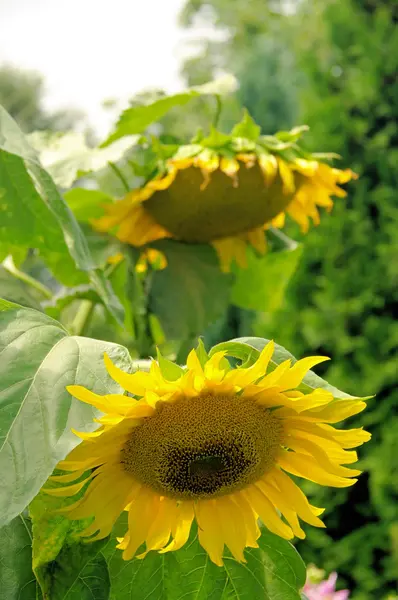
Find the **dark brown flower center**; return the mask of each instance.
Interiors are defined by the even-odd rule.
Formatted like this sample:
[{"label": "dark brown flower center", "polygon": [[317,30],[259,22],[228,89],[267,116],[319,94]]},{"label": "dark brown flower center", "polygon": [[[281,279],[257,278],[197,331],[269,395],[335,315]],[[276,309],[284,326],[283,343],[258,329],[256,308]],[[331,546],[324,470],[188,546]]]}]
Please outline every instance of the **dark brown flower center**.
[{"label": "dark brown flower center", "polygon": [[182,499],[201,498],[224,495],[243,488],[258,479],[274,465],[277,452],[282,440],[282,427],[280,421],[269,411],[247,397],[208,396],[179,400],[174,403],[159,403],[154,416],[146,419],[138,426],[133,429],[130,438],[121,451],[121,460],[124,468],[138,480],[163,495]]}]

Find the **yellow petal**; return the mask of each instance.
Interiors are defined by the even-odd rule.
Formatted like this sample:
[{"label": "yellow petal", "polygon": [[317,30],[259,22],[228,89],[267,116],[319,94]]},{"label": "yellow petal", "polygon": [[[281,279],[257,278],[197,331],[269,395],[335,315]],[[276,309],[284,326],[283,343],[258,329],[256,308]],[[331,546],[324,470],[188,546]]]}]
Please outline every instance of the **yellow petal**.
[{"label": "yellow petal", "polygon": [[270,501],[268,499],[258,488],[252,485],[243,490],[242,492],[246,497],[266,527],[272,532],[285,539],[291,539],[294,537],[291,529],[281,520]]},{"label": "yellow petal", "polygon": [[188,540],[194,515],[193,503],[190,501],[183,501],[178,505],[175,515],[175,525],[172,529],[173,539],[167,547],[160,551],[160,553],[177,550],[184,546]]},{"label": "yellow petal", "polygon": [[242,516],[245,524],[246,534],[246,546],[256,548],[258,547],[257,539],[260,537],[261,533],[257,521],[257,517],[248,501],[245,497],[241,492],[238,492],[234,494],[233,493],[232,498],[237,505]]},{"label": "yellow petal", "polygon": [[128,516],[128,521],[129,541],[127,546],[123,552],[123,560],[131,560],[134,556],[139,547],[143,544],[148,534],[153,521],[156,516],[159,509],[160,500],[159,496],[155,494],[147,488],[142,486],[138,493],[131,503]]},{"label": "yellow petal", "polygon": [[153,380],[153,379],[149,373],[139,371],[133,374],[129,374],[115,366],[109,357],[105,352],[104,357],[105,365],[108,372],[112,379],[121,385],[124,389],[133,394],[140,396],[144,396],[147,390],[153,390],[155,386]]},{"label": "yellow petal", "polygon": [[199,500],[195,505],[195,512],[198,525],[198,536],[199,542],[209,555],[211,560],[218,566],[223,566],[223,557],[224,541],[219,527],[218,514],[215,507],[215,500]]},{"label": "yellow petal", "polygon": [[263,480],[259,480],[256,485],[268,498],[276,509],[280,511],[289,524],[295,536],[301,539],[305,539],[305,534],[300,525],[296,513],[289,504],[277,488],[273,487],[271,483]]},{"label": "yellow petal", "polygon": [[[273,479],[283,495],[292,503],[292,506],[302,520],[316,527],[324,528],[325,526],[322,521],[318,518],[305,495],[299,487],[291,480],[289,476],[279,469],[275,468],[268,475]],[[323,509],[316,509],[319,514],[323,512]]]},{"label": "yellow petal", "polygon": [[285,452],[279,458],[278,463],[283,469],[294,475],[305,478],[321,485],[336,487],[348,487],[354,484],[358,479],[340,477],[326,472],[322,467],[320,467],[316,460],[309,456],[295,452]]},{"label": "yellow petal", "polygon": [[242,388],[264,376],[274,351],[274,342],[270,341],[263,349],[255,363],[251,367],[234,369],[226,375],[226,381],[234,385],[237,385]]},{"label": "yellow petal", "polygon": [[362,411],[366,408],[366,403],[358,400],[337,400],[325,407],[304,411],[299,416],[305,420],[322,421],[325,423],[335,423],[341,421]]},{"label": "yellow petal", "polygon": [[283,193],[287,195],[294,193],[295,189],[295,184],[293,172],[287,162],[279,158],[277,160],[279,169],[279,173],[282,180],[283,188]]},{"label": "yellow petal", "polygon": [[244,556],[244,551],[246,544],[246,530],[244,521],[238,509],[238,507],[231,498],[224,496],[225,497],[216,498],[215,503],[218,515],[220,526],[225,542],[235,559],[240,562],[246,562]]},{"label": "yellow petal", "polygon": [[271,154],[261,154],[258,159],[258,162],[264,177],[267,187],[271,186],[275,178],[277,173],[278,165],[276,158]]},{"label": "yellow petal", "polygon": [[299,386],[303,378],[306,374],[312,367],[325,361],[329,360],[329,357],[315,356],[313,357],[309,357],[299,360],[291,367],[289,371],[285,373],[283,377],[278,381],[278,384],[281,388],[283,390],[293,389]]}]

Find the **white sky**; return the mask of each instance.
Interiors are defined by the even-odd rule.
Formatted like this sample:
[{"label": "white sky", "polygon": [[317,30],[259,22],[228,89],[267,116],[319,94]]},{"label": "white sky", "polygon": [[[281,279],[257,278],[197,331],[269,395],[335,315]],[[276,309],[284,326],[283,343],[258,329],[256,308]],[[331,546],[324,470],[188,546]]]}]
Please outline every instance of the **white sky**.
[{"label": "white sky", "polygon": [[[0,0],[0,63],[10,63],[19,67],[37,70],[44,75],[47,87],[46,106],[52,109],[71,106],[83,109],[88,115],[90,123],[103,136],[109,129],[113,116],[101,108],[101,101],[112,98],[124,101],[135,93],[149,87],[159,87],[172,92],[184,87],[178,73],[182,56],[187,53],[183,43],[191,36],[177,27],[177,18],[185,0]],[[196,33],[210,33],[202,30]]]}]

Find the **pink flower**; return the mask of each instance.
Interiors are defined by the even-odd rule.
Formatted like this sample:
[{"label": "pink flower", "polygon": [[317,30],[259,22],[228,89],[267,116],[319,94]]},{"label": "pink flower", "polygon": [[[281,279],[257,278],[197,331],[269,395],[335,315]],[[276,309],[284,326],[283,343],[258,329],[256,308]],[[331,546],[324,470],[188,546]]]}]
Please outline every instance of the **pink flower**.
[{"label": "pink flower", "polygon": [[335,589],[337,578],[337,573],[333,571],[329,576],[327,580],[322,581],[319,583],[312,583],[308,578],[303,590],[309,600],[348,600],[349,596],[349,590],[336,591]]}]

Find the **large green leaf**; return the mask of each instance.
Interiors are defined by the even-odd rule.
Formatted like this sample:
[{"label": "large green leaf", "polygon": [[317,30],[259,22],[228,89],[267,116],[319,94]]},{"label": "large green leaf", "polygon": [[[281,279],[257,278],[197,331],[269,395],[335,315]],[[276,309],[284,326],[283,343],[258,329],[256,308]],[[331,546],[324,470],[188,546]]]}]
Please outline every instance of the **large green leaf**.
[{"label": "large green leaf", "polygon": [[235,269],[235,282],[232,291],[232,303],[242,308],[272,313],[279,308],[282,302],[286,288],[298,265],[302,252],[302,247],[298,245],[297,249],[274,252],[270,252],[259,258],[252,252],[248,252],[248,266],[244,269]]},{"label": "large green leaf", "polygon": [[52,600],[109,600],[110,584],[109,575],[106,561],[101,552],[106,540],[101,540],[90,544],[81,543],[66,544],[55,559],[47,569],[43,578],[42,588],[45,599]]},{"label": "large green leaf", "polygon": [[[144,560],[136,559],[126,563],[122,559],[120,550],[115,549],[115,539],[110,540],[104,553],[107,558],[111,580],[111,600],[223,600],[300,600],[299,589],[305,584],[305,567],[301,559],[290,543],[264,530],[259,541],[260,549],[248,549],[245,554],[247,563],[239,564],[227,554],[224,560],[224,567],[218,567],[211,562],[208,555],[199,544],[195,530],[193,530],[189,541],[181,550],[161,555],[155,552],[150,552]],[[126,528],[125,518],[118,525],[116,535],[123,534]]]},{"label": "large green leaf", "polygon": [[121,115],[117,123],[114,131],[102,146],[107,146],[116,140],[127,135],[138,134],[143,132],[152,123],[158,120],[165,115],[168,111],[177,106],[182,106],[188,103],[192,98],[204,95],[218,95],[227,94],[236,89],[236,81],[234,77],[230,75],[226,75],[218,80],[199,86],[191,88],[176,94],[163,97],[149,104],[134,107],[126,109]]},{"label": "large green leaf", "polygon": [[0,469],[2,476],[0,503],[1,523],[6,523],[21,511],[37,493],[55,466],[79,442],[70,429],[91,430],[97,426],[91,421],[96,412],[91,407],[71,398],[64,386],[77,383],[99,393],[119,392],[120,387],[107,376],[103,362],[103,355],[106,351],[119,365],[125,368],[131,364],[127,350],[117,345],[81,337],[73,337],[56,321],[41,313],[4,302],[0,314],[0,408],[2,417],[0,423]]},{"label": "large green leaf", "polygon": [[[239,359],[245,363],[254,363],[257,359],[261,351],[269,341],[268,339],[255,337],[242,337],[218,344],[211,349],[210,354],[211,355],[218,351],[225,351],[227,355]],[[339,399],[348,399],[357,398],[346,393],[333,386],[310,370],[305,376],[298,389],[305,392],[309,392],[317,388],[322,388],[332,393],[334,398]],[[275,344],[275,349],[269,365],[270,370],[274,369],[282,362],[290,359],[293,365],[297,359],[287,350],[282,346]],[[364,400],[370,397],[363,397],[360,399]]]},{"label": "large green leaf", "polygon": [[56,184],[63,188],[69,188],[79,177],[90,172],[97,171],[107,166],[109,162],[116,162],[122,158],[126,151],[137,143],[140,136],[131,137],[116,142],[105,149],[88,147],[84,134],[75,132],[64,133],[43,131],[36,131],[28,136],[28,141],[38,153],[40,162],[53,178]]},{"label": "large green leaf", "polygon": [[[101,273],[94,271],[96,265],[92,258],[86,239],[70,209],[63,199],[50,175],[42,168],[36,155],[13,120],[0,105],[0,260],[10,253],[15,246],[26,248],[32,247],[38,249],[43,257],[49,257],[52,269],[57,268],[55,274],[62,282],[64,271],[69,272],[75,263],[79,269],[90,271],[93,284],[116,320],[123,321],[123,309]],[[54,262],[54,256],[63,258]]]},{"label": "large green leaf", "polygon": [[166,256],[168,266],[163,270],[154,272],[153,276],[150,299],[150,308],[158,317],[167,337],[173,339],[188,339],[196,337],[212,322],[222,315],[225,310],[229,299],[231,280],[230,276],[222,273],[214,250],[209,246],[184,244],[167,240],[160,242],[156,245]]},{"label": "large green leaf", "polygon": [[37,588],[37,583],[32,570],[32,538],[30,521],[21,514],[13,519],[10,523],[0,529],[0,591],[1,597],[5,600],[39,600],[40,597]]},{"label": "large green leaf", "polygon": [[0,183],[2,208],[0,226],[2,244],[17,244],[26,247],[31,246],[63,252],[66,246],[79,268],[89,270],[93,266],[86,242],[72,213],[62,198],[49,174],[41,167],[38,157],[8,113],[0,105]]}]

